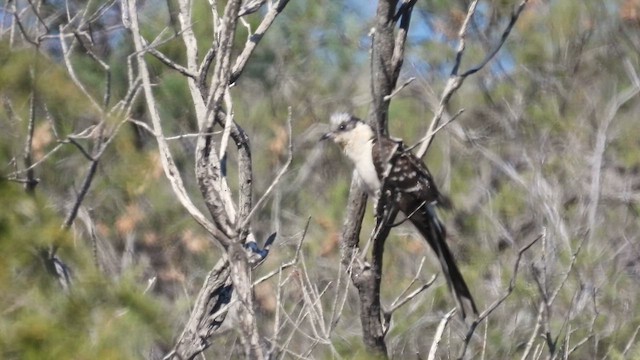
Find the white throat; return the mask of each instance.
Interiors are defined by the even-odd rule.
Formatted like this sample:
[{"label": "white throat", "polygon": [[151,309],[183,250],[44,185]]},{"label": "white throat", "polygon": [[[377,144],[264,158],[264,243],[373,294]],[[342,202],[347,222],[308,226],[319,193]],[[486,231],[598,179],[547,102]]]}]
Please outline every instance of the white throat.
[{"label": "white throat", "polygon": [[377,193],[381,186],[380,181],[373,162],[372,154],[374,134],[372,130],[369,126],[363,124],[359,124],[352,130],[347,139],[343,139],[343,150],[346,156],[354,163],[356,171],[363,182],[366,190],[370,196],[377,196]]}]

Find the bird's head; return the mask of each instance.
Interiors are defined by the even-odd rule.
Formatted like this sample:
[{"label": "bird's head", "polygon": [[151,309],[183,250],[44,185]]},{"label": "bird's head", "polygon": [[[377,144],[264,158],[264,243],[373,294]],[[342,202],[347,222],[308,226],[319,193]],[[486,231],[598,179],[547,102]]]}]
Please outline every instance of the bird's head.
[{"label": "bird's head", "polygon": [[374,133],[371,127],[358,118],[350,114],[340,112],[342,113],[335,113],[331,116],[330,123],[330,131],[322,136],[320,140],[325,140],[330,139],[337,144],[344,150],[349,145],[357,145],[361,143],[365,143],[373,138]]}]

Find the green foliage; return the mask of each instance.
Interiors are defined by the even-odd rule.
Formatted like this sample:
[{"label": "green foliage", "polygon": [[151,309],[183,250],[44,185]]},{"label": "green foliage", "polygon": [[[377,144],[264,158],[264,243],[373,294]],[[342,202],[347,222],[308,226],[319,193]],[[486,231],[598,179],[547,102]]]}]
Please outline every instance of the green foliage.
[{"label": "green foliage", "polygon": [[[42,197],[25,195],[15,184],[0,180],[0,202],[14,205],[0,213],[0,253],[11,255],[0,257],[0,305],[3,310],[0,320],[0,331],[4,334],[0,340],[0,353],[3,358],[38,359],[83,358],[117,359],[137,357],[144,353],[154,343],[168,341],[172,335],[168,331],[167,318],[161,305],[138,287],[134,278],[123,278],[115,282],[106,279],[97,272],[87,245],[75,242],[70,232],[60,229],[61,220]],[[69,294],[63,292],[46,271],[40,256],[40,249],[46,249],[57,243],[60,256],[73,266],[73,289]]]},{"label": "green foliage", "polygon": [[[619,92],[632,86],[627,67],[640,71],[636,20],[624,20],[622,2],[531,1],[501,50],[488,66],[465,81],[446,109],[450,115],[463,108],[465,112],[439,134],[425,159],[438,184],[452,200],[453,209],[443,212],[451,247],[482,311],[505,292],[510,282],[518,249],[545,230],[546,247],[536,244],[523,256],[514,292],[488,319],[485,349],[483,323],[471,343],[473,358],[520,358],[529,339],[546,352],[549,346],[540,335],[532,336],[542,295],[535,277],[551,292],[564,282],[541,325],[563,350],[589,339],[568,358],[640,358],[638,345],[622,353],[640,323],[638,297],[638,174],[640,163],[637,116],[640,110],[637,96],[618,110],[606,134],[597,206],[592,204],[592,170],[599,130]],[[62,219],[77,193],[88,166],[87,158],[69,143],[34,169],[40,183],[33,195],[26,195],[20,184],[0,179],[0,254],[0,358],[145,358],[151,348],[169,345],[219,250],[178,203],[162,170],[154,138],[144,129],[125,123],[107,150],[81,209],[90,214],[100,244],[97,255],[112,256],[109,271],[96,266],[91,237],[80,219],[67,231],[61,230]],[[317,142],[331,111],[350,110],[364,118],[369,108],[369,36],[375,4],[365,1],[339,3],[325,0],[312,2],[291,1],[262,40],[232,92],[235,116],[251,138],[255,200],[262,195],[287,157],[287,109],[292,111],[294,161],[282,183],[251,223],[256,235],[280,232],[268,260],[257,272],[268,272],[288,259],[308,217],[312,220],[303,250],[311,283],[326,292],[315,305],[329,313],[333,305],[340,252],[337,242],[345,214],[351,169],[337,149]],[[12,106],[0,106],[0,155],[2,176],[21,168],[32,95],[36,97],[35,161],[57,145],[44,106],[61,138],[95,124],[101,115],[71,79],[58,53],[17,46],[0,37],[0,97]],[[453,65],[458,29],[468,2],[435,1],[417,2],[401,81],[414,75],[417,79],[393,98],[390,110],[390,132],[411,145],[424,135]],[[454,304],[441,275],[437,282],[395,313],[386,341],[394,358],[426,354],[441,315]],[[393,229],[385,249],[382,301],[386,307],[411,283],[422,257],[427,256],[418,284],[441,271],[426,243],[408,225]],[[292,352],[312,350],[311,357],[366,358],[360,335],[358,302],[353,287],[331,338],[332,345],[304,343],[313,332],[306,317],[294,326],[281,318]],[[186,78],[151,55],[146,55],[166,136],[196,132],[194,112]],[[462,70],[479,63],[498,41],[516,2],[499,0],[481,2],[467,35]],[[140,5],[143,34],[149,43],[165,30],[158,49],[178,64],[185,65],[184,43],[173,27],[165,2],[150,1]],[[111,102],[122,97],[128,86],[127,57],[133,52],[129,34],[115,31],[103,39],[96,38],[93,48],[111,68]],[[106,84],[104,71],[78,47],[70,58],[78,77],[90,95],[102,100]],[[169,141],[189,193],[203,210],[193,173],[194,137]],[[39,252],[56,243],[59,255],[73,270],[74,289],[66,295],[45,268]],[[210,2],[196,1],[192,12],[201,59],[213,40]],[[288,280],[282,290],[283,310],[293,313],[304,304],[300,282]],[[236,335],[230,335],[208,351],[207,359],[232,355]],[[454,350],[467,327],[453,319],[443,341]],[[235,197],[237,173],[233,142],[229,147],[228,176]],[[275,312],[260,308],[262,334],[270,338]],[[148,124],[147,107],[140,95],[130,116]],[[375,219],[369,206],[360,236],[363,249]],[[241,25],[234,42],[237,54],[246,41],[247,30]],[[254,32],[261,14],[245,17]],[[577,247],[586,236],[591,237],[571,265]],[[596,213],[594,228],[587,228],[592,205]],[[158,284],[145,293],[148,278],[157,277]],[[111,127],[123,120],[110,114],[106,123]],[[273,301],[276,291],[255,297]],[[295,268],[290,279],[300,279],[302,268]],[[46,16],[54,14],[54,4],[46,3]],[[77,141],[90,150],[89,138]],[[441,342],[442,358],[450,356]]]},{"label": "green foliage", "polygon": [[343,338],[336,341],[335,346],[337,353],[342,357],[361,360],[367,359],[371,359],[370,354],[367,354],[365,349],[360,338],[356,336],[352,336],[348,338]]},{"label": "green foliage", "polygon": [[0,42],[0,69],[0,93],[10,101],[18,115],[24,119],[28,118],[29,110],[29,98],[34,92],[39,100],[47,104],[48,110],[51,114],[53,119],[65,119],[55,123],[60,133],[64,134],[71,132],[78,120],[92,116],[96,112],[87,99],[72,82],[61,64],[54,63],[42,55],[28,50],[8,51],[4,42]]}]

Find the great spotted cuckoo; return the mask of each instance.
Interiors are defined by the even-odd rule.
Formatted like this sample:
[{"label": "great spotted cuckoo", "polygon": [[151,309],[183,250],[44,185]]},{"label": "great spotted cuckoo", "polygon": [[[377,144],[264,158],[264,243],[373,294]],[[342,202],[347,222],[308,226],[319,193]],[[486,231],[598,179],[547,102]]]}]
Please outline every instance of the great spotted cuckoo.
[{"label": "great spotted cuckoo", "polygon": [[[376,207],[396,206],[418,230],[437,255],[448,284],[463,318],[471,311],[477,316],[478,312],[470,292],[446,242],[446,230],[436,214],[434,205],[447,201],[439,192],[425,164],[407,149],[402,142],[376,133],[371,127],[356,117],[346,113],[337,113],[331,116],[331,131],[322,136],[323,140],[330,139],[337,144],[351,161],[367,192],[377,202],[382,198],[386,199]],[[383,217],[377,208],[378,218]]]}]

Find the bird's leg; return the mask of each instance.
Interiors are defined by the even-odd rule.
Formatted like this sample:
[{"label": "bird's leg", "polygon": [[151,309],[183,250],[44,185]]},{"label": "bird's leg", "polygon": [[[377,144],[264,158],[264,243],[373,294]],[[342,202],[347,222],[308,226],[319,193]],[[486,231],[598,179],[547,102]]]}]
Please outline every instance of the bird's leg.
[{"label": "bird's leg", "polygon": [[375,198],[373,202],[374,214],[376,221],[376,226],[377,228],[380,223],[384,215],[384,207],[385,199],[382,199],[381,192],[383,191],[379,191],[379,195]]},{"label": "bird's leg", "polygon": [[393,206],[396,202],[391,199],[400,195],[399,194],[391,191],[392,190],[387,188],[381,190],[381,195],[378,200],[375,207],[376,229],[378,231],[390,221]]}]

